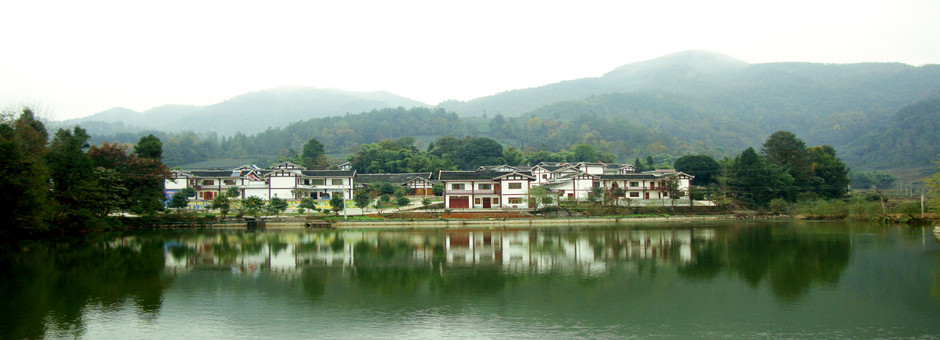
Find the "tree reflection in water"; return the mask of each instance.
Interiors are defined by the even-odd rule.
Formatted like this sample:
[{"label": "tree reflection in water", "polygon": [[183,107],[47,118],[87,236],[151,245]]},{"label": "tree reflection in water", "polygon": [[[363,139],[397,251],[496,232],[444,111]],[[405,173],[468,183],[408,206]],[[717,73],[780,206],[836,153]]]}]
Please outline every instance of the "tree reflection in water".
[{"label": "tree reflection in water", "polygon": [[[132,306],[143,320],[154,320],[160,313],[164,294],[176,277],[193,271],[225,269],[224,276],[265,273],[288,287],[295,281],[310,301],[364,299],[363,293],[406,299],[416,298],[437,303],[454,300],[467,301],[498,295],[508,299],[522,299],[538,310],[566,306],[572,311],[585,312],[585,299],[600,305],[612,301],[632,301],[637,309],[651,292],[678,282],[708,282],[724,276],[738,278],[754,289],[765,284],[779,301],[798,301],[815,285],[836,285],[851,262],[852,246],[848,232],[819,233],[787,224],[721,225],[715,226],[688,225],[671,227],[589,228],[551,228],[513,231],[468,230],[276,232],[232,232],[212,231],[126,234],[118,237],[103,236],[75,242],[35,243],[5,255],[0,266],[0,338],[35,338],[50,334],[81,335],[84,327],[82,313],[90,309],[108,311]],[[932,293],[940,296],[938,273],[935,269]],[[616,323],[615,316],[602,313],[594,317]],[[667,293],[694,294],[688,291]]]},{"label": "tree reflection in water", "polygon": [[851,255],[851,244],[848,234],[824,235],[801,234],[791,228],[782,228],[772,225],[763,225],[731,229],[719,239],[693,243],[693,261],[679,269],[679,273],[685,277],[693,279],[710,279],[716,276],[722,271],[730,271],[756,289],[764,279],[768,281],[771,289],[778,298],[790,301],[798,300],[814,283],[825,284],[834,284],[838,282],[842,273],[848,266]]},{"label": "tree reflection in water", "polygon": [[84,328],[82,314],[88,308],[112,310],[122,308],[130,300],[142,320],[153,320],[158,316],[161,308],[163,291],[169,287],[171,280],[162,275],[164,268],[164,249],[162,241],[119,237],[109,241],[105,235],[79,241],[37,242],[22,246],[22,251],[5,253],[2,259],[0,285],[0,338],[42,338],[47,332],[62,333],[69,337],[81,336]]}]

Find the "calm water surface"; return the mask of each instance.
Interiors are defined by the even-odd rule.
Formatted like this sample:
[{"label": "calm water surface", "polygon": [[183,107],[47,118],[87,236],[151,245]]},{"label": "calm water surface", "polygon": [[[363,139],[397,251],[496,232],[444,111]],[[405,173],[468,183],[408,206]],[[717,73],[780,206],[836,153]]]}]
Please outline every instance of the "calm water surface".
[{"label": "calm water surface", "polygon": [[563,338],[580,337],[603,338],[940,338],[940,246],[928,229],[839,223],[779,223],[692,224],[519,230],[350,231],[298,232],[140,232],[101,236],[79,242],[31,243],[24,251],[5,255],[0,264],[0,338],[390,338]]}]

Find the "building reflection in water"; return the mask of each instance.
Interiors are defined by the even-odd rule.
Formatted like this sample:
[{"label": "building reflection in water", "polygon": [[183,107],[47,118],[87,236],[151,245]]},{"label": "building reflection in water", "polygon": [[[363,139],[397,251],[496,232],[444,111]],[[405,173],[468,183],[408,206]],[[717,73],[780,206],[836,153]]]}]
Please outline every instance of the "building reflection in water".
[{"label": "building reflection in water", "polygon": [[164,248],[166,268],[174,272],[198,269],[228,269],[237,274],[248,274],[263,270],[290,272],[307,267],[354,267],[358,264],[397,261],[411,264],[432,263],[450,267],[496,266],[509,273],[565,273],[593,276],[609,270],[610,266],[629,267],[629,262],[646,261],[661,265],[681,265],[693,261],[693,243],[697,241],[712,241],[716,230],[707,228],[684,229],[614,229],[567,232],[555,229],[504,231],[474,230],[444,231],[380,231],[229,233],[194,234],[190,237],[181,237],[166,241]]}]

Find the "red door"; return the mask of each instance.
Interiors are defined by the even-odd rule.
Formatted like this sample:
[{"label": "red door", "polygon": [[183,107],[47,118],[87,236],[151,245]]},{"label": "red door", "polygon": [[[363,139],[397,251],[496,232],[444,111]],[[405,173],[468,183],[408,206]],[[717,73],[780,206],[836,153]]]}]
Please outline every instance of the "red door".
[{"label": "red door", "polygon": [[482,207],[485,208],[491,208],[491,198],[482,198]]},{"label": "red door", "polygon": [[449,207],[453,209],[454,208],[461,208],[465,209],[470,207],[469,206],[470,201],[469,196],[453,196],[449,198]]}]

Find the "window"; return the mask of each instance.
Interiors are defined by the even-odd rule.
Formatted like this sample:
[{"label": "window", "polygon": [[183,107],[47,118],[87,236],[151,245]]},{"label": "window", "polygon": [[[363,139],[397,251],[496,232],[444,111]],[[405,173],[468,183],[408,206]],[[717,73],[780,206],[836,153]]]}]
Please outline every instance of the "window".
[{"label": "window", "polygon": [[493,198],[492,200],[492,204],[497,205],[499,204],[499,198]]},{"label": "window", "polygon": [[629,182],[629,186],[632,187],[637,187],[639,186],[639,182]]},{"label": "window", "polygon": [[324,185],[325,183],[325,179],[312,179],[311,181],[312,185]]},{"label": "window", "polygon": [[214,185],[214,180],[203,180],[202,183],[202,185]]},{"label": "window", "polygon": [[639,192],[630,192],[629,195],[629,197],[639,197]]},{"label": "window", "polygon": [[476,205],[481,205],[482,203],[481,198],[475,198],[474,203]]},{"label": "window", "polygon": [[465,184],[461,183],[454,183],[451,185],[451,189],[454,190],[464,190],[465,188]]},{"label": "window", "polygon": [[510,197],[512,198],[508,198],[508,203],[511,204],[520,204],[522,203],[522,199],[517,197]]},{"label": "window", "polygon": [[310,185],[310,180],[308,179],[304,179],[303,181],[303,185]]},{"label": "window", "polygon": [[478,189],[481,190],[491,190],[492,188],[492,184],[478,184]]},{"label": "window", "polygon": [[508,189],[520,189],[522,188],[522,184],[520,183],[508,183]]},{"label": "window", "polygon": [[343,185],[343,179],[332,179],[331,181],[331,185]]},{"label": "window", "polygon": [[235,180],[224,180],[224,184],[227,185],[234,185],[236,184]]},{"label": "window", "polygon": [[594,182],[592,183],[593,187],[600,187],[600,184],[602,183],[598,182]]}]

